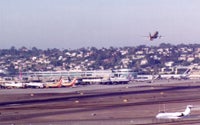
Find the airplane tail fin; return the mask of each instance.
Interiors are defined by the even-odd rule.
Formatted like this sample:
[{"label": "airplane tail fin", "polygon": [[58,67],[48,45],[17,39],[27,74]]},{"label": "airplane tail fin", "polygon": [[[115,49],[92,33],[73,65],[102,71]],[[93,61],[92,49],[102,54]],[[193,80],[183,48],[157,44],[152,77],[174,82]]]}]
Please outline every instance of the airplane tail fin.
[{"label": "airplane tail fin", "polygon": [[78,79],[74,78],[71,83],[71,86],[74,86],[76,82],[76,80]]},{"label": "airplane tail fin", "polygon": [[75,86],[77,79],[75,77],[71,82],[67,83],[63,82],[62,85],[63,86],[67,87],[74,86]]},{"label": "airplane tail fin", "polygon": [[186,116],[190,114],[191,112],[191,108],[194,106],[190,105],[187,105],[187,106],[184,112],[183,111],[184,116]]},{"label": "airplane tail fin", "polygon": [[149,33],[149,40],[152,41],[154,39],[151,37],[154,37],[150,34],[152,33]]},{"label": "airplane tail fin", "polygon": [[58,82],[58,87],[60,88],[62,85],[62,78],[61,76]]}]

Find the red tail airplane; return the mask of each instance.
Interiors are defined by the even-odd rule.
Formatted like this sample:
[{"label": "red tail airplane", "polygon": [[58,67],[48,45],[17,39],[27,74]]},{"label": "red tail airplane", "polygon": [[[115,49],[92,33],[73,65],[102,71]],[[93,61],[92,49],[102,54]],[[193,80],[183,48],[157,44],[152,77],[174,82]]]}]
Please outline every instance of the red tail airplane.
[{"label": "red tail airplane", "polygon": [[48,83],[44,86],[47,88],[60,88],[62,85],[61,86],[62,82],[62,77],[61,77],[58,82],[54,83]]},{"label": "red tail airplane", "polygon": [[66,87],[70,87],[75,85],[77,80],[75,77],[71,82],[67,83],[67,82],[62,81],[62,86]]}]

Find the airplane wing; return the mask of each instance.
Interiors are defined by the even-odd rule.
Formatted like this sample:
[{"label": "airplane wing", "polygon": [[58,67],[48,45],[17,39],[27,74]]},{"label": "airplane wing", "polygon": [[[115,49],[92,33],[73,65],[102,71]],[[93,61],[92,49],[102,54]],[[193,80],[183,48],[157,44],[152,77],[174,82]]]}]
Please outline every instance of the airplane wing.
[{"label": "airplane wing", "polygon": [[184,113],[182,113],[177,116],[177,117],[181,117],[185,116]]}]

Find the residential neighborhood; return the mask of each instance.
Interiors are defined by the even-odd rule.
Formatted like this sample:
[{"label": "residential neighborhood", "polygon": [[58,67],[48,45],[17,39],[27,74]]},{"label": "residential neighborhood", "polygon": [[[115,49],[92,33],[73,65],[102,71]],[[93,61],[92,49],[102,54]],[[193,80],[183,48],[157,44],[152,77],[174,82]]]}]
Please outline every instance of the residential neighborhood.
[{"label": "residential neighborhood", "polygon": [[[12,47],[9,49],[0,49],[0,72],[2,76],[6,76],[17,75],[21,72],[51,71],[68,71],[77,70],[81,71],[94,70],[106,70],[127,69],[131,69],[135,72],[142,74],[173,74],[184,73],[188,69],[193,69],[193,72],[198,72],[198,69],[200,69],[200,44],[184,44],[174,45],[162,43],[158,46],[150,46],[142,45],[135,47],[123,47],[117,48],[113,47],[107,48],[100,48],[100,49],[93,47],[82,48],[71,50],[73,49],[64,49],[60,50],[55,48],[51,49],[42,50],[35,47],[29,49],[25,47],[18,48]],[[186,70],[176,70],[181,69],[182,66]]]}]

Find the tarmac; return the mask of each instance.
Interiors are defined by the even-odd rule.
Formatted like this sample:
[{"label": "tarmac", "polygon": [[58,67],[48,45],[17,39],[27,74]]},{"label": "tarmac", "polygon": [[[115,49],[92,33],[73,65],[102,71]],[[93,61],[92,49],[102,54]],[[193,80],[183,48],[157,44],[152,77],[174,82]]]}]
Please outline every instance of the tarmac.
[{"label": "tarmac", "polygon": [[[192,125],[200,125],[200,81],[196,80],[159,80],[152,83],[143,83],[145,82],[138,83],[132,82],[128,84],[118,85],[90,85],[78,86],[74,88],[61,88],[39,89],[0,89],[0,124],[3,125]],[[186,118],[175,120],[157,120],[155,117],[158,112],[163,111],[169,112],[184,111],[187,105],[193,105],[191,115]]]}]

